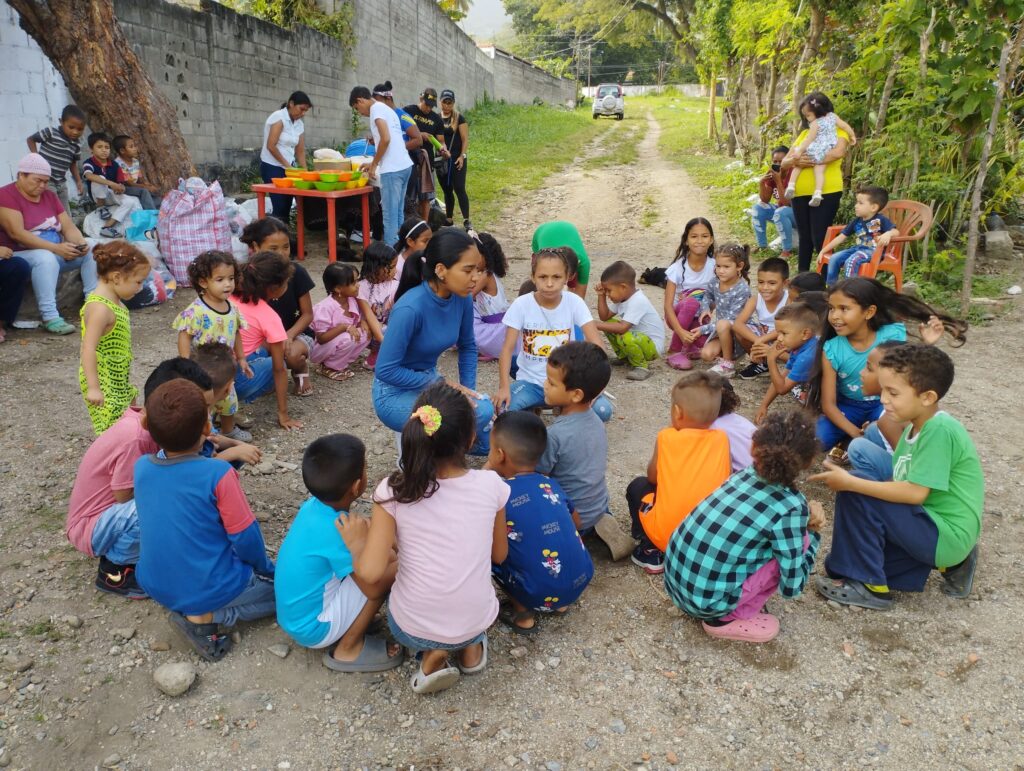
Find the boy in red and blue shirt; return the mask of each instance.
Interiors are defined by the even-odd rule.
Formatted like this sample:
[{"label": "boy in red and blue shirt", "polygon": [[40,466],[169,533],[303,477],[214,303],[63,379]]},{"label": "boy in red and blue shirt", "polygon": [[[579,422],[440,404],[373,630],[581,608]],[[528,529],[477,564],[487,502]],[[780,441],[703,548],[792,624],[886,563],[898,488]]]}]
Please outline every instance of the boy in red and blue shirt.
[{"label": "boy in red and blue shirt", "polygon": [[274,615],[275,606],[273,578],[275,566],[267,556],[263,536],[249,506],[235,470],[228,462],[199,454],[209,429],[207,404],[202,391],[192,383],[179,379],[163,384],[147,398],[143,424],[162,451],[139,459],[135,467],[135,493],[140,533],[140,556],[136,572],[138,582],[150,597],[170,610],[169,621],[179,629],[205,660],[217,661],[231,649],[231,638],[221,633],[218,625],[233,627],[236,622]]}]

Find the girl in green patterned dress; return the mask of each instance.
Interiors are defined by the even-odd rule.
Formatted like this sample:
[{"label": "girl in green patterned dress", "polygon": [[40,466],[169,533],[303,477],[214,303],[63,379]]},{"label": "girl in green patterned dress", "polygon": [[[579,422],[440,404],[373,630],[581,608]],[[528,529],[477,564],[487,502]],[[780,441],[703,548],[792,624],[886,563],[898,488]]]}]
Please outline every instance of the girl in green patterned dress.
[{"label": "girl in green patterned dress", "polygon": [[130,383],[129,374],[132,357],[129,312],[123,301],[132,298],[140,291],[151,270],[149,259],[127,241],[117,240],[98,245],[93,252],[99,279],[98,286],[86,299],[81,311],[82,341],[79,374],[80,386],[97,436],[114,423],[135,400],[137,389]]}]

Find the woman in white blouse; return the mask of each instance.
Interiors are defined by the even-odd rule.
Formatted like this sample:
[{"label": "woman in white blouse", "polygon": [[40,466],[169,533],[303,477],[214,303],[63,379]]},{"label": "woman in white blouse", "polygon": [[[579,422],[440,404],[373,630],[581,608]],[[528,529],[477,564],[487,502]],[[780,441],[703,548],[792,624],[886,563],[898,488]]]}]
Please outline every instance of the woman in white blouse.
[{"label": "woman in white blouse", "polygon": [[[282,106],[268,117],[265,123],[260,158],[260,172],[264,183],[270,183],[271,179],[285,177],[285,168],[292,166],[305,166],[304,124],[302,119],[312,106],[311,102],[307,94],[301,91],[294,91]],[[293,196],[272,194],[271,199],[273,216],[287,224],[289,220]]]}]

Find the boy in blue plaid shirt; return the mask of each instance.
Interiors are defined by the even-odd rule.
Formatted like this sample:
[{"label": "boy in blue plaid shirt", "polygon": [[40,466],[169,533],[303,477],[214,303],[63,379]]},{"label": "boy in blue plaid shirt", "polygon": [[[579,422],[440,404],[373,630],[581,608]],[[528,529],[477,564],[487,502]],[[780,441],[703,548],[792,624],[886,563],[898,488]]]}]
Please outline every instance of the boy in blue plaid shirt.
[{"label": "boy in blue plaid shirt", "polygon": [[705,632],[714,637],[752,642],[770,642],[779,632],[779,622],[776,616],[763,612],[765,602],[778,591],[787,599],[799,596],[814,566],[824,515],[821,503],[807,500],[794,486],[797,475],[812,464],[817,452],[813,420],[803,411],[770,414],[753,436],[753,466],[734,474],[683,521],[670,540],[666,554],[664,581],[672,601],[687,614],[702,619]]}]

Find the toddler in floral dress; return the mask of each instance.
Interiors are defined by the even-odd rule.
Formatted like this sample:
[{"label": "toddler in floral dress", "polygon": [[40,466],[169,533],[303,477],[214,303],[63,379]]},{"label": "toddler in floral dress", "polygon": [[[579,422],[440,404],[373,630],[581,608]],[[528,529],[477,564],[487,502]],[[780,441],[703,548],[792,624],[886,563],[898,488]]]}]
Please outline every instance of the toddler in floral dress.
[{"label": "toddler in floral dress", "polygon": [[314,318],[311,326],[315,334],[315,339],[310,360],[319,365],[319,374],[339,382],[349,379],[354,375],[349,367],[369,345],[370,331],[357,299],[359,285],[357,273],[352,266],[333,262],[324,270],[323,279],[328,296],[313,307]]}]

